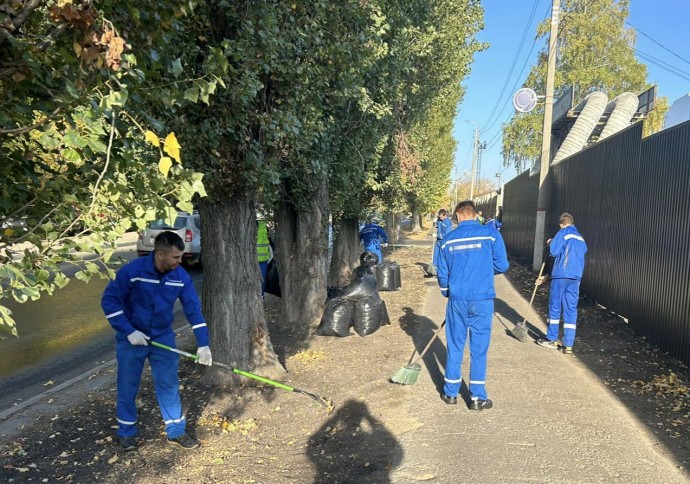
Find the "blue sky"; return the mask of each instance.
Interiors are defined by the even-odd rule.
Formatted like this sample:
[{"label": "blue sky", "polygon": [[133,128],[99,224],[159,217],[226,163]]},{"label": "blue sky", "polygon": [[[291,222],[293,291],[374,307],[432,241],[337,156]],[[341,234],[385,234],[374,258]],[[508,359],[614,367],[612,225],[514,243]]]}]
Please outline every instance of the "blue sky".
[{"label": "blue sky", "polygon": [[[500,151],[501,140],[500,127],[514,111],[512,107],[512,93],[521,87],[543,46],[541,41],[537,43],[529,56],[538,23],[550,15],[551,0],[483,0],[482,4],[485,11],[485,29],[478,34],[479,40],[490,44],[488,49],[476,55],[470,76],[461,83],[467,90],[455,121],[454,135],[458,142],[453,177],[470,171],[471,163],[474,122],[486,131],[480,133],[480,140],[488,142],[490,148],[483,152],[481,167],[481,177],[496,180],[495,174],[503,169]],[[690,74],[690,47],[690,0],[631,0],[628,22],[648,36],[638,32],[636,48],[640,51]],[[670,103],[690,92],[690,81],[677,76],[637,56],[639,61],[647,65],[649,82],[658,84],[657,96],[667,96]],[[515,57],[535,2],[537,6],[530,27],[514,68],[506,85],[506,80]],[[502,172],[501,182],[506,182],[518,174],[511,167]],[[682,57],[685,61],[668,52],[658,43]],[[497,101],[505,84],[505,91],[494,111]]]}]

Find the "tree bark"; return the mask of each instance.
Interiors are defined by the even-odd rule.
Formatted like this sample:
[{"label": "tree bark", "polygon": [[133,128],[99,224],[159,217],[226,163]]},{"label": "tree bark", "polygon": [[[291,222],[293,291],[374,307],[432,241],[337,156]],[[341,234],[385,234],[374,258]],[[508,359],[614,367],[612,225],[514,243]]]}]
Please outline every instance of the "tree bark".
[{"label": "tree bark", "polygon": [[324,177],[307,210],[299,210],[288,200],[279,201],[276,212],[276,232],[275,243],[282,295],[282,322],[292,328],[298,339],[305,339],[310,335],[310,330],[318,325],[323,312],[326,293],[328,242],[328,192],[327,181]]},{"label": "tree bark", "polygon": [[420,219],[420,214],[416,211],[418,210],[414,210],[412,213],[411,220],[411,231],[414,232],[418,232],[422,230]]},{"label": "tree bark", "polygon": [[[248,197],[238,197],[211,203],[202,201],[200,205],[200,217],[202,225],[202,254],[204,265],[204,275],[202,292],[202,309],[208,325],[214,359],[235,367],[259,373],[268,377],[278,378],[285,373],[273,349],[268,332],[261,294],[261,276],[256,253],[256,218],[253,200]],[[218,385],[227,384],[233,381],[226,371],[211,367],[203,376],[207,383]]]},{"label": "tree bark", "polygon": [[384,215],[385,226],[384,229],[388,237],[389,243],[394,244],[398,243],[400,234],[399,216],[398,216],[391,212],[386,212]]},{"label": "tree bark", "polygon": [[348,285],[351,279],[352,273],[359,260],[360,252],[358,222],[356,219],[349,219],[345,218],[337,221],[337,232],[334,239],[330,269],[328,276],[328,287],[344,287]]}]

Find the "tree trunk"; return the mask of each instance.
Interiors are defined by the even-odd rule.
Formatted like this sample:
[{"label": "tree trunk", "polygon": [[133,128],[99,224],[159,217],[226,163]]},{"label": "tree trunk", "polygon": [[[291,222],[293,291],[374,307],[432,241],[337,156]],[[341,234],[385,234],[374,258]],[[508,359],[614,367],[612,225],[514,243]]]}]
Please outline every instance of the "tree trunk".
[{"label": "tree trunk", "polygon": [[348,285],[351,279],[351,274],[358,262],[360,253],[358,222],[356,219],[340,219],[337,224],[338,229],[334,240],[329,274],[328,275],[328,287],[344,287]]},{"label": "tree trunk", "polygon": [[420,217],[419,213],[415,209],[412,213],[411,220],[411,231],[414,232],[418,232],[422,230],[421,226]]},{"label": "tree trunk", "polygon": [[400,234],[399,218],[400,217],[391,212],[386,212],[384,215],[385,227],[384,229],[388,237],[389,243],[394,244],[398,243]]},{"label": "tree trunk", "polygon": [[[256,218],[253,200],[248,197],[241,197],[210,203],[202,201],[200,205],[200,216],[203,231],[202,250],[204,265],[204,275],[202,293],[202,309],[208,325],[214,359],[233,366],[276,378],[285,373],[274,351],[268,333],[261,294],[261,276],[256,253]],[[213,384],[226,384],[232,381],[227,371],[210,368],[204,375],[205,382]]]},{"label": "tree trunk", "polygon": [[291,327],[299,339],[305,339],[309,336],[311,327],[317,327],[322,315],[326,294],[327,265],[328,195],[327,179],[324,177],[307,210],[300,211],[289,201],[279,201],[276,213],[276,259],[278,263],[282,296],[282,322]]}]

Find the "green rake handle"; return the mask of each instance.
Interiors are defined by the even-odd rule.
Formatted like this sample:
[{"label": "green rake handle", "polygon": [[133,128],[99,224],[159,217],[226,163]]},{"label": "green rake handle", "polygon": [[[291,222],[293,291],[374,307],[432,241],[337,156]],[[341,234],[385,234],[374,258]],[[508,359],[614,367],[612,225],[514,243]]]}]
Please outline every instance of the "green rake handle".
[{"label": "green rake handle", "polygon": [[[290,392],[300,393],[310,397],[325,407],[330,410],[331,406],[328,400],[313,393],[290,386],[252,373],[223,364],[224,363],[213,362],[211,365],[225,369],[241,376],[256,380]],[[173,352],[192,359],[198,362],[199,356],[153,341],[149,343],[153,346]]]}]

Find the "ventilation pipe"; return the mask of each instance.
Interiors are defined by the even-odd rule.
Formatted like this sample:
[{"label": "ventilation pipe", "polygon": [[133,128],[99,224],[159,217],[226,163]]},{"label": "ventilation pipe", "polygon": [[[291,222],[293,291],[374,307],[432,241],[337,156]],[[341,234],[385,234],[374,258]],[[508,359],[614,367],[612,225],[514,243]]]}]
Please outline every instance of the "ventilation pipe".
[{"label": "ventilation pipe", "polygon": [[632,118],[637,111],[639,103],[639,97],[633,93],[629,92],[625,92],[615,98],[610,104],[608,108],[612,108],[607,122],[598,139],[602,140],[628,127]]},{"label": "ventilation pipe", "polygon": [[587,96],[574,110],[580,110],[580,113],[570,131],[555,156],[550,165],[554,165],[569,156],[581,150],[586,144],[590,136],[596,127],[601,117],[606,110],[608,99],[604,92],[596,91]]}]

